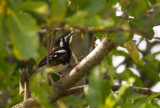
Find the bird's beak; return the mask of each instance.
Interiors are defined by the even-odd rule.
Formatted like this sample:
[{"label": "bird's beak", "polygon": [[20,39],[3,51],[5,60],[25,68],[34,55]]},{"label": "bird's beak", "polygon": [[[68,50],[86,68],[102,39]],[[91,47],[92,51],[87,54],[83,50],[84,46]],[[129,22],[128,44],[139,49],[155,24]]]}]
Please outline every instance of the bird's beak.
[{"label": "bird's beak", "polygon": [[69,35],[70,38],[69,43],[71,43],[72,39],[72,35],[75,33],[73,32],[72,31]]},{"label": "bird's beak", "polygon": [[72,36],[74,34],[73,30],[69,35],[70,36]]}]

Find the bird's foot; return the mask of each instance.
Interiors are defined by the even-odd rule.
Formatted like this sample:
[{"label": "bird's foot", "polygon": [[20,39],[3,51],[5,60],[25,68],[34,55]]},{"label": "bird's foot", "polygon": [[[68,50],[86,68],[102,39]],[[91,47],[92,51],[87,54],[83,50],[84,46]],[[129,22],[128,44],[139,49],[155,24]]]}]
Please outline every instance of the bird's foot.
[{"label": "bird's foot", "polygon": [[[48,73],[48,83],[50,83],[52,87],[53,85],[54,87],[55,82],[52,77],[52,75],[53,73]],[[63,75],[62,75],[56,72],[54,72],[54,75],[55,73],[58,77],[59,75],[60,80],[65,76]]]},{"label": "bird's foot", "polygon": [[52,86],[55,84],[54,80],[52,78],[51,74],[48,74],[48,78]]},{"label": "bird's foot", "polygon": [[64,76],[65,75],[62,75],[56,72],[53,72],[60,77],[60,81]]}]

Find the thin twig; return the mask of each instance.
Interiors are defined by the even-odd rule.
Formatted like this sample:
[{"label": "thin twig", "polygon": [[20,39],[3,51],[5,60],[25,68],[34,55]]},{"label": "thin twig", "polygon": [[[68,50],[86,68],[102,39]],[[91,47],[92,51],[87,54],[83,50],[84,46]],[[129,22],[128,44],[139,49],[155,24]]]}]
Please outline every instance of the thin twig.
[{"label": "thin twig", "polygon": [[46,33],[47,41],[47,66],[48,68],[49,64],[48,58],[50,50],[49,46],[50,42],[49,39],[50,37],[49,32],[49,28],[48,28]]},{"label": "thin twig", "polygon": [[[24,101],[31,97],[30,91],[29,88],[29,83],[28,78],[29,74],[28,76],[29,72],[28,67],[27,67],[24,69],[23,70],[20,76],[19,85],[20,89],[19,87],[20,91],[20,96],[24,91]],[[23,89],[23,87],[24,87],[24,88]]]},{"label": "thin twig", "polygon": [[[134,2],[127,5],[123,12],[122,19],[122,20],[118,26],[119,27],[121,27],[128,18],[129,18],[128,13],[129,8],[136,4],[138,1],[139,0],[135,0]],[[124,0],[123,3],[125,2]]]},{"label": "thin twig", "polygon": [[59,99],[63,97],[64,97],[75,94],[83,93],[84,91],[84,87],[89,86],[87,85],[83,85],[81,86],[73,87],[67,90],[61,92],[57,94],[56,94],[50,98],[51,102],[53,103],[57,101]]},{"label": "thin twig", "polygon": [[24,92],[24,101],[26,101],[29,97],[30,99],[31,95],[29,87],[29,82],[27,78],[24,84],[25,91]]},{"label": "thin twig", "polygon": [[50,52],[53,48],[53,46],[55,41],[56,31],[53,30],[53,33],[51,38],[50,47]]},{"label": "thin twig", "polygon": [[[140,94],[142,94],[150,96],[152,94],[159,93],[157,92],[153,92],[149,89],[151,88],[144,88],[132,86],[131,86],[128,88]],[[112,88],[113,91],[118,91],[118,89],[122,86],[118,85],[113,85]],[[158,98],[159,98],[159,97],[158,96]]]},{"label": "thin twig", "polygon": [[97,36],[93,36],[93,33],[89,33],[90,38],[91,38],[89,51],[90,53],[95,47],[95,42],[97,38],[95,37]]},{"label": "thin twig", "polygon": [[[100,32],[103,33],[110,33],[123,32],[127,32],[135,34],[138,34],[150,39],[153,37],[142,30],[127,29],[118,28],[112,29],[95,29],[91,27],[87,27],[75,28],[70,27],[72,28],[60,28],[56,27],[58,28],[52,28],[52,30],[59,31],[66,29],[64,30],[69,31],[73,31],[74,29],[74,31],[79,33],[80,32],[86,32],[91,33],[89,32],[94,33]],[[39,29],[39,33],[44,33],[47,31],[44,29],[40,30]]]},{"label": "thin twig", "polygon": [[118,10],[115,8],[114,8],[112,9],[104,15],[104,19],[106,19],[112,15],[114,15],[112,14]]},{"label": "thin twig", "polygon": [[73,51],[71,52],[72,54],[72,56],[76,64],[78,64],[78,59]]}]

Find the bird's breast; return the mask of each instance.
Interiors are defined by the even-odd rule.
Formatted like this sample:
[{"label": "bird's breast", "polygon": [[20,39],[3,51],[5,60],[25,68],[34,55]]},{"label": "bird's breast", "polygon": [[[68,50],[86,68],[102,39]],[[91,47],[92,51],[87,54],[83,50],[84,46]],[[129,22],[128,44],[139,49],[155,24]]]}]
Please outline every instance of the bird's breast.
[{"label": "bird's breast", "polygon": [[64,64],[60,64],[56,66],[52,66],[54,71],[57,72],[61,72],[65,70],[68,66],[68,64],[62,65]]}]

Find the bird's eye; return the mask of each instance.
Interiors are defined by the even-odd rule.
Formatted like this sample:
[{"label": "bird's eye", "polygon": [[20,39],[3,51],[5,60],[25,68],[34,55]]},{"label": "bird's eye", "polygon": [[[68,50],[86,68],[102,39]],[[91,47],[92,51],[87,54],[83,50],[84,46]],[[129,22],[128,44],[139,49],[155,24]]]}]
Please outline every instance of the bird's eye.
[{"label": "bird's eye", "polygon": [[60,42],[60,46],[63,47],[63,41],[61,37]]}]

